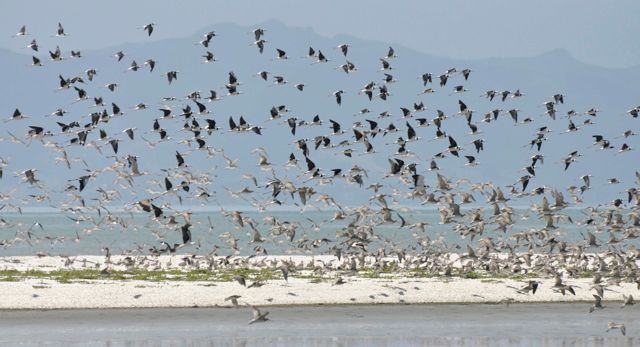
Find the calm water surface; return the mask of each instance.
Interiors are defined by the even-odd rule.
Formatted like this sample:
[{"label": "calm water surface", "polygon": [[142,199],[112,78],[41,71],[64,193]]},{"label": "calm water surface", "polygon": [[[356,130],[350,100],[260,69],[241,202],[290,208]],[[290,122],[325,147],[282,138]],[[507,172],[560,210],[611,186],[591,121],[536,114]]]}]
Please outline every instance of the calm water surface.
[{"label": "calm water surface", "polygon": [[[216,308],[162,309],[70,310],[50,311],[0,311],[0,345],[37,346],[46,345],[87,346],[533,346],[640,346],[640,308],[622,309],[615,305],[594,313],[588,314],[588,304],[518,304],[509,306],[501,305],[405,305],[274,307],[269,308],[271,321],[251,325],[247,324],[252,314],[249,308],[229,309]],[[627,325],[627,337],[623,336],[616,330],[605,332],[609,321],[622,322]]]}]

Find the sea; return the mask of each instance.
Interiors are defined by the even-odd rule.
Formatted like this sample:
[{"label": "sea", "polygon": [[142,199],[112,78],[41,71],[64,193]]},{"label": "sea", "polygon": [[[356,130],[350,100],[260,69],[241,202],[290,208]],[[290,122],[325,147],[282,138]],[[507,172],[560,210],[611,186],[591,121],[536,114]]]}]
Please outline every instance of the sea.
[{"label": "sea", "polygon": [[[175,252],[179,254],[251,255],[256,254],[283,255],[309,255],[330,254],[330,248],[344,247],[345,238],[338,237],[356,218],[346,212],[343,219],[333,219],[336,211],[307,209],[303,212],[296,210],[279,210],[259,212],[254,210],[241,210],[245,226],[236,225],[228,210],[197,210],[189,216],[191,239],[184,244],[181,227],[186,223],[179,210],[173,212],[175,224],[170,222],[169,213],[155,220],[149,213],[111,212],[93,213],[62,212],[54,210],[44,211],[0,211],[0,256],[27,256],[41,254],[61,256],[86,255],[105,255],[107,247],[111,254],[149,254],[153,251],[166,249],[165,242],[170,245],[180,245]],[[392,214],[394,222],[382,223],[381,218],[375,217],[358,222],[373,225],[373,232],[376,236],[367,247],[370,252],[384,247],[420,251],[419,240],[453,251],[466,252],[466,245],[475,246],[480,238],[490,237],[495,243],[506,240],[515,245],[514,234],[543,228],[546,222],[536,213],[527,208],[514,209],[514,224],[505,230],[497,230],[493,220],[492,211],[484,210],[482,214],[485,224],[483,232],[473,238],[455,229],[456,219],[469,225],[471,208],[462,208],[464,216],[455,218],[453,223],[441,224],[438,209],[410,209],[397,207]],[[593,232],[603,246],[609,238],[609,232],[600,232],[593,225],[586,225],[587,213],[578,209],[566,209],[561,212],[572,220],[556,223],[557,229],[548,229],[549,234],[559,240],[570,242],[581,242],[588,231]],[[278,225],[286,225],[290,229],[295,229],[295,235],[280,233],[273,226],[274,219]],[[639,246],[636,239],[625,240],[624,244]],[[248,224],[253,224],[261,237],[256,241],[254,229]],[[426,223],[424,230],[413,226],[417,223]],[[312,241],[326,239],[312,246]]]}]

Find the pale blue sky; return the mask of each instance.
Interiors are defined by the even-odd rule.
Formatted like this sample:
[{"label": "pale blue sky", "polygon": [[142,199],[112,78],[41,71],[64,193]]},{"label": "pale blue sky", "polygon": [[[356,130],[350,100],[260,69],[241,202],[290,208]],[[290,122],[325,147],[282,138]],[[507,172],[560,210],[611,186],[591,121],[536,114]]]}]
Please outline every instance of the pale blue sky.
[{"label": "pale blue sky", "polygon": [[[636,38],[640,30],[640,1],[556,0],[516,1],[511,0],[387,1],[343,1],[339,0],[307,1],[284,0],[264,1],[110,1],[100,2],[74,0],[70,1],[3,1],[0,5],[0,41],[0,47],[28,53],[23,44],[11,36],[25,23],[33,37],[46,46],[51,41],[60,20],[69,34],[68,43],[79,49],[102,48],[128,42],[188,36],[207,26],[228,22],[244,25],[257,25],[269,20],[276,20],[293,27],[309,27],[318,33],[328,37],[344,34],[364,39],[377,40],[405,46],[430,54],[463,59],[532,56],[558,48],[565,49],[581,61],[607,67],[626,67],[640,64],[640,41]],[[158,24],[152,37],[148,38],[137,28],[151,21]]]}]

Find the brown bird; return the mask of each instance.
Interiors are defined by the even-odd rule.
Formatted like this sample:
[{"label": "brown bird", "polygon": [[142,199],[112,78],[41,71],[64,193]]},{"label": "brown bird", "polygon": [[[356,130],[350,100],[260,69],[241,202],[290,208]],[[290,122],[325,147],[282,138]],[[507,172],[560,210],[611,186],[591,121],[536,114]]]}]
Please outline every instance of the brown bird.
[{"label": "brown bird", "polygon": [[606,331],[608,332],[613,329],[619,329],[622,335],[625,336],[626,336],[626,328],[624,324],[610,322],[609,321],[608,326]]},{"label": "brown bird", "polygon": [[261,313],[260,309],[254,306],[250,306],[252,309],[253,313],[253,317],[249,322],[248,324],[251,324],[259,322],[265,322],[269,320],[267,317],[269,313],[268,311],[262,312]]},{"label": "brown bird", "polygon": [[238,300],[241,296],[239,295],[232,295],[224,299],[224,301],[231,301],[233,307],[237,308],[239,307]]}]

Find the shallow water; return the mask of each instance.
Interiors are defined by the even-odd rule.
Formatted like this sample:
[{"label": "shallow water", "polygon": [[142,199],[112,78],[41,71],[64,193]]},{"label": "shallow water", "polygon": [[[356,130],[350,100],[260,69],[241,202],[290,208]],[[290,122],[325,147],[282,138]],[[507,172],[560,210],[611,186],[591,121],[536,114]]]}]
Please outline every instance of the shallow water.
[{"label": "shallow water", "polygon": [[[68,310],[54,311],[5,311],[0,313],[0,344],[29,346],[42,345],[125,346],[532,346],[640,346],[638,307],[621,309],[613,304],[603,310],[588,314],[588,304],[516,304],[511,306],[499,305],[388,305],[277,307],[268,308],[270,321],[251,325],[246,324],[253,314],[249,308],[230,309],[216,308],[162,309]],[[609,321],[626,323],[627,336],[622,336],[618,330],[605,332]]]},{"label": "shallow water", "polygon": [[[113,255],[129,251],[148,253],[150,248],[164,249],[161,240],[170,244],[181,243],[180,226],[183,222],[182,217],[177,217],[177,226],[166,226],[151,219],[148,214],[137,214],[121,213],[115,214],[124,224],[103,222],[98,230],[90,221],[73,221],[77,216],[55,212],[27,212],[20,214],[13,212],[3,212],[0,216],[5,222],[0,228],[0,240],[10,240],[21,234],[23,240],[0,248],[0,256],[31,255],[42,252],[52,255],[104,255],[103,248],[109,247]],[[250,243],[251,229],[247,226],[237,229],[230,218],[218,211],[194,212],[191,219],[193,225],[191,231],[194,244],[180,248],[177,253],[207,254],[217,247],[218,255],[231,255],[235,253],[220,235],[226,232],[238,239],[239,255],[255,254],[255,247],[261,246],[271,255],[294,254],[323,254],[328,252],[328,248],[338,243],[336,232],[347,225],[350,219],[331,221],[334,212],[308,210],[303,213],[296,211],[271,211],[267,213],[245,212],[242,216],[253,219],[266,242]],[[376,249],[383,246],[384,239],[393,240],[399,248],[419,247],[413,234],[449,245],[464,246],[475,243],[468,238],[464,239],[453,229],[455,223],[444,225],[439,224],[439,215],[437,209],[403,212],[407,226],[400,228],[400,223],[375,226],[374,232],[381,238],[372,243],[369,248]],[[506,233],[494,230],[495,226],[487,225],[484,232],[479,238],[488,236],[497,241],[510,237],[514,233],[544,227],[544,221],[526,209],[516,209],[516,224]],[[561,222],[558,229],[551,231],[560,239],[572,242],[582,240],[585,227],[579,226],[577,222],[585,218],[581,211],[568,209],[563,211],[573,219],[575,223]],[[276,217],[279,221],[300,225],[292,242],[284,235],[272,235],[270,227],[263,220],[267,215]],[[299,241],[306,238],[310,240],[325,238],[333,241],[307,251],[299,247]],[[418,222],[427,222],[426,233],[407,227]],[[600,243],[605,244],[609,234],[597,234]],[[625,243],[640,246],[640,241],[628,239]],[[485,211],[484,218],[490,220],[490,211]],[[27,239],[25,231],[30,229],[31,237]],[[464,207],[463,213],[467,214],[471,208]],[[94,219],[99,220],[106,217],[95,215]],[[36,222],[43,226],[31,226]],[[462,218],[468,220],[468,215]]]}]

